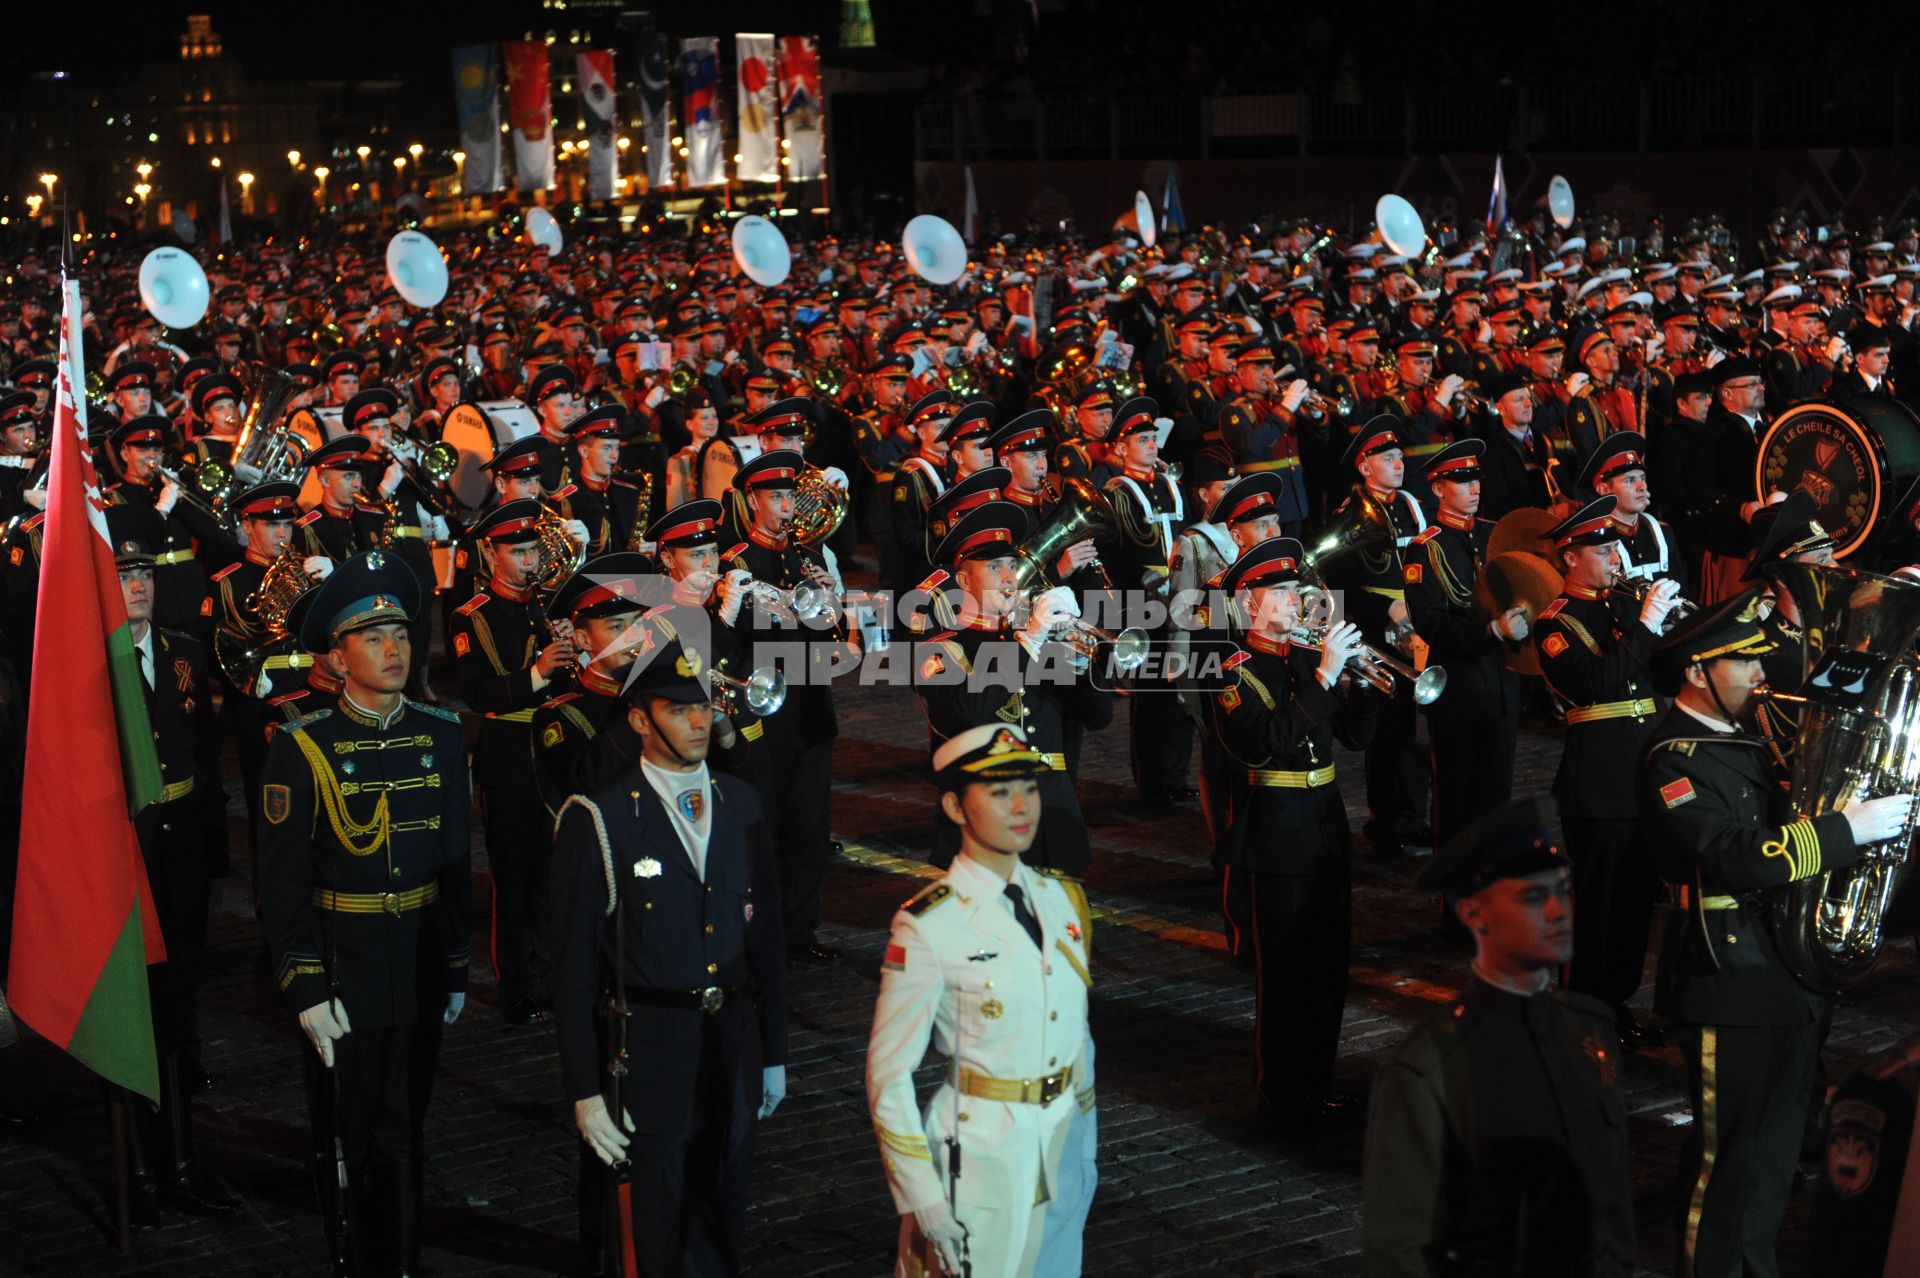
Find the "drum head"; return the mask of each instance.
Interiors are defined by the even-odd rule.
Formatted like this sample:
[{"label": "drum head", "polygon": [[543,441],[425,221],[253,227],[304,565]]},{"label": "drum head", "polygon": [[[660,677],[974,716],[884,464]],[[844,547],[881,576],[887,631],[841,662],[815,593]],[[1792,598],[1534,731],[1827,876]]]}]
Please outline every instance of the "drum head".
[{"label": "drum head", "polygon": [[456,498],[468,510],[477,510],[484,502],[492,484],[491,473],[484,468],[499,447],[538,432],[538,419],[525,404],[517,400],[496,400],[458,404],[446,414],[442,429],[442,440],[458,452],[459,462],[448,483]]},{"label": "drum head", "polygon": [[1835,541],[1835,559],[1845,559],[1867,543],[1897,500],[1920,474],[1920,420],[1903,403],[1890,397],[1872,397],[1842,403],[1813,401],[1789,408],[1768,429],[1757,451],[1755,493],[1763,502],[1773,491],[1805,490],[1815,499],[1820,523]]}]

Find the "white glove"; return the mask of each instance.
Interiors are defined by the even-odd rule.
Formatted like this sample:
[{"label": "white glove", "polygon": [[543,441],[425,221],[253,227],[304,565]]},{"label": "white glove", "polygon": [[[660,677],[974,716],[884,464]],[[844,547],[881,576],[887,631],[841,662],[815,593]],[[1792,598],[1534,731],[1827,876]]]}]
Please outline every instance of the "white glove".
[{"label": "white glove", "polygon": [[583,1139],[604,1164],[612,1166],[623,1160],[630,1138],[625,1134],[634,1130],[631,1118],[623,1114],[621,1125],[616,1125],[602,1097],[597,1095],[574,1103],[576,1127]]},{"label": "white glove", "polygon": [[1523,640],[1529,635],[1530,627],[1524,608],[1515,607],[1490,622],[1492,633],[1497,637],[1510,642],[1518,642]]},{"label": "white glove", "polygon": [[1570,395],[1577,395],[1590,384],[1591,378],[1586,372],[1580,371],[1572,374],[1564,379],[1563,384]]},{"label": "white glove", "polygon": [[1645,347],[1646,358],[1650,362],[1658,359],[1664,348],[1664,334],[1657,334],[1647,340]]},{"label": "white glove", "polygon": [[1288,413],[1297,412],[1311,390],[1309,383],[1304,379],[1296,379],[1289,383],[1282,396],[1282,405]]},{"label": "white glove", "polygon": [[48,498],[47,490],[43,487],[25,490],[22,495],[24,501],[30,506],[37,510],[45,510]]},{"label": "white glove", "polygon": [[655,408],[667,397],[667,388],[663,385],[656,385],[646,395],[643,402],[649,408]]},{"label": "white glove", "polygon": [[1316,674],[1323,687],[1332,688],[1352,658],[1365,643],[1357,626],[1347,620],[1334,625],[1328,632],[1322,650],[1322,657]]},{"label": "white glove", "polygon": [[1491,323],[1483,319],[1476,330],[1476,343],[1483,346],[1490,342],[1492,334]]},{"label": "white glove", "polygon": [[443,1016],[443,1024],[451,1025],[457,1022],[465,1006],[466,996],[464,992],[449,994]]},{"label": "white glove", "polygon": [[1729,357],[1726,351],[1717,347],[1705,356],[1704,363],[1706,368],[1712,369]]},{"label": "white glove", "polygon": [[1062,585],[1045,590],[1032,601],[1027,622],[1022,633],[1030,647],[1045,640],[1060,625],[1081,615],[1081,610],[1072,590]]},{"label": "white glove", "polygon": [[734,349],[729,349],[726,353],[722,361],[723,365],[731,365],[738,362],[741,358],[739,350]]},{"label": "white glove", "polygon": [[397,489],[405,474],[398,461],[389,462],[379,487],[379,491],[382,497],[390,497]]},{"label": "white glove", "polygon": [[1885,796],[1847,807],[1843,812],[1856,843],[1863,845],[1887,841],[1903,835],[1911,818],[1916,796],[1909,794]]},{"label": "white glove", "polygon": [[1465,380],[1459,375],[1449,374],[1441,380],[1436,389],[1434,402],[1441,407],[1450,406],[1465,385]]},{"label": "white glove", "polygon": [[745,569],[733,569],[720,582],[720,600],[718,615],[725,624],[734,625],[747,595],[747,584],[751,579],[751,574]]},{"label": "white glove", "polygon": [[307,574],[317,582],[326,580],[334,568],[333,561],[327,556],[309,556],[303,562],[303,568]]},{"label": "white glove", "polygon": [[849,491],[850,481],[846,473],[840,468],[832,466],[821,467],[822,477],[832,486],[843,492]]},{"label": "white glove", "polygon": [[581,548],[587,547],[591,540],[589,531],[584,521],[573,519],[566,522],[566,531],[568,538]]},{"label": "white glove", "polygon": [[984,331],[977,330],[970,335],[964,349],[969,356],[976,356],[988,345],[988,339]]},{"label": "white glove", "polygon": [[430,516],[431,522],[430,535],[432,540],[439,542],[446,542],[451,540],[451,532],[448,522],[444,516],[438,514]]},{"label": "white glove", "polygon": [[168,480],[164,485],[155,505],[155,509],[164,516],[170,514],[179,500],[181,489],[173,481]]},{"label": "white glove", "polygon": [[965,1252],[966,1230],[956,1217],[948,1203],[944,1199],[914,1210],[914,1216],[921,1232],[933,1248],[942,1270],[948,1275],[959,1275],[962,1271],[962,1258]]},{"label": "white glove", "polygon": [[1643,601],[1640,616],[1641,623],[1654,633],[1659,633],[1668,615],[1676,605],[1680,595],[1680,583],[1670,578],[1663,578],[1656,582]]},{"label": "white glove", "polygon": [[299,1014],[299,1021],[302,1029],[308,1036],[326,1067],[331,1068],[335,1060],[334,1043],[351,1031],[345,1007],[336,999],[314,1005]]},{"label": "white glove", "polygon": [[784,1064],[763,1067],[763,1100],[758,1112],[758,1118],[762,1120],[770,1118],[786,1095],[786,1072]]}]

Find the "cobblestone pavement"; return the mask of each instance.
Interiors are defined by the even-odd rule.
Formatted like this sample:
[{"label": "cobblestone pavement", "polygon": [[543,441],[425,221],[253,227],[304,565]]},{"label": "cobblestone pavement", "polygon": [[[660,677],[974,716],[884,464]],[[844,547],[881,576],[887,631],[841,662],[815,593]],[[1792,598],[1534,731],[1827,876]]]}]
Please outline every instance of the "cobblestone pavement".
[{"label": "cobblestone pavement", "polygon": [[[1357,1275],[1360,1134],[1279,1146],[1250,1123],[1252,981],[1226,963],[1215,930],[1214,895],[1197,811],[1142,811],[1130,795],[1123,714],[1113,729],[1090,738],[1080,786],[1098,850],[1089,883],[1098,918],[1092,1023],[1099,1047],[1101,1182],[1087,1234],[1088,1275]],[[201,1108],[200,1157],[233,1180],[247,1199],[234,1220],[213,1227],[176,1215],[120,1257],[108,1243],[106,1118],[93,1077],[39,1041],[0,1054],[0,1096],[41,1119],[25,1138],[0,1138],[0,1274],[317,1274],[320,1230],[302,1154],[305,1138],[294,1023],[270,991],[244,879],[220,884],[203,988],[205,1060],[226,1082]],[[790,1097],[759,1135],[747,1270],[771,1278],[885,1274],[897,1227],[864,1108],[863,1055],[886,926],[920,864],[932,820],[923,721],[909,692],[871,689],[841,693],[842,733],[835,764],[834,825],[848,852],[829,874],[825,939],[847,951],[841,966],[794,971]],[[496,1013],[489,973],[476,970],[474,1002],[448,1036],[428,1131],[427,1260],[443,1274],[536,1275],[563,1271],[571,1260],[575,1144],[547,1032],[509,1029]],[[1337,1086],[1359,1094],[1413,1018],[1446,1001],[1463,967],[1430,897],[1408,888],[1416,864],[1362,854],[1356,870],[1353,979]],[[1642,1258],[1651,1272],[1668,1272],[1674,1214],[1673,1163],[1686,1110],[1678,1053],[1671,1049],[1627,1060]],[[1904,943],[1866,992],[1841,1009],[1827,1054],[1838,1066],[1920,1025],[1910,949]],[[1530,730],[1521,743],[1520,790],[1546,789],[1558,758],[1557,737]],[[1806,1274],[1803,1191],[1781,1242],[1785,1274]],[[1362,816],[1358,758],[1341,759],[1341,783],[1357,830]],[[474,894],[484,929],[487,891]]]}]

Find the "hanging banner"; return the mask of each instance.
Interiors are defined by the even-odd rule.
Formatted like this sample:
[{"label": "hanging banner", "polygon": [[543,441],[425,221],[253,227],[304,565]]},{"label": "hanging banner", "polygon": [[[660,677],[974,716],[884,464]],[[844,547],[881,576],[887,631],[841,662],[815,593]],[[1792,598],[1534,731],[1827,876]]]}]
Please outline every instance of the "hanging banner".
[{"label": "hanging banner", "polygon": [[816,180],[824,176],[824,100],[821,90],[820,64],[817,38],[812,36],[787,36],[780,39],[778,70],[780,108],[787,144],[788,170],[786,176],[789,181]]},{"label": "hanging banner", "polygon": [[552,188],[554,181],[554,163],[548,46],[542,41],[509,42],[502,46],[506,71],[509,122],[513,136],[517,191]]},{"label": "hanging banner", "polygon": [[777,182],[780,178],[774,51],[774,37],[770,34],[737,33],[736,38],[738,154],[737,177],[743,181]]},{"label": "hanging banner", "polygon": [[502,189],[499,95],[496,47],[490,43],[454,48],[452,54],[460,143],[467,156],[464,166],[463,192],[489,195]]},{"label": "hanging banner", "polygon": [[659,189],[673,184],[673,150],[670,142],[673,113],[670,86],[671,63],[667,39],[664,35],[654,34],[643,39],[638,47],[639,87],[643,125],[642,144],[649,189]]},{"label": "hanging banner", "polygon": [[724,136],[718,97],[718,37],[695,37],[683,39],[680,44],[684,99],[683,120],[688,186],[694,187],[726,184]]},{"label": "hanging banner", "polygon": [[615,198],[620,159],[615,136],[616,96],[612,50],[582,51],[577,56],[577,81],[583,116],[587,123],[588,159],[588,200],[605,201]]}]

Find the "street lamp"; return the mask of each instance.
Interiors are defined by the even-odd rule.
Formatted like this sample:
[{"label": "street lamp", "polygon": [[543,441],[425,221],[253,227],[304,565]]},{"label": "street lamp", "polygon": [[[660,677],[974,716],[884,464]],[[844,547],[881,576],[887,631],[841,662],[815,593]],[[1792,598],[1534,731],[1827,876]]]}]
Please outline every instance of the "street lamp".
[{"label": "street lamp", "polygon": [[291,168],[298,169],[301,161],[301,152],[296,149],[290,149],[287,153],[287,159]]},{"label": "street lamp", "polygon": [[236,177],[242,187],[242,195],[243,209],[250,214],[254,211],[251,201],[250,189],[254,179],[254,174],[249,171],[242,171]]},{"label": "street lamp", "polygon": [[356,148],[356,153],[364,170],[371,152],[370,146],[364,144]]},{"label": "street lamp", "polygon": [[464,165],[468,154],[463,150],[457,150],[451,154],[456,167],[456,177],[455,194],[464,195]]},{"label": "street lamp", "polygon": [[422,144],[415,142],[408,147],[408,152],[412,159],[417,164],[424,150]]},{"label": "street lamp", "polygon": [[46,187],[47,199],[52,200],[54,188],[59,179],[56,173],[41,173],[38,180]]},{"label": "street lamp", "polygon": [[143,183],[148,181],[154,166],[150,163],[143,161],[136,166],[136,171],[140,177]]}]

